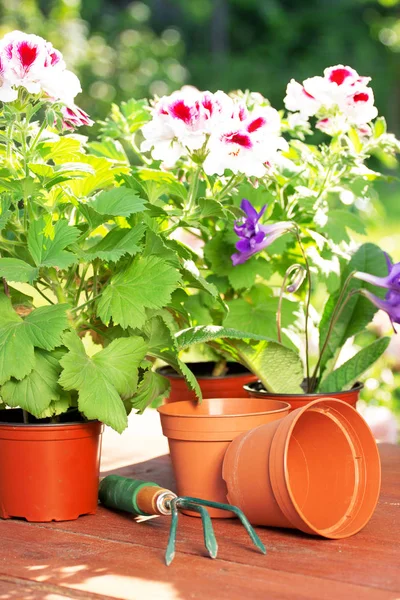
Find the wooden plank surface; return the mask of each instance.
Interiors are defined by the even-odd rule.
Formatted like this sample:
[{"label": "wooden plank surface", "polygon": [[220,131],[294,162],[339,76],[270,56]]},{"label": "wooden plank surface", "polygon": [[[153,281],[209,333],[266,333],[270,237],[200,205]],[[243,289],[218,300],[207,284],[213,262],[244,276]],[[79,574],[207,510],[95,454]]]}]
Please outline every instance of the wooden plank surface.
[{"label": "wooden plank surface", "polygon": [[[382,492],[377,509],[371,521],[363,531],[349,539],[333,541],[314,538],[292,531],[258,528],[258,532],[269,550],[267,556],[260,555],[251,545],[242,527],[234,520],[213,521],[220,549],[218,559],[213,561],[205,556],[200,520],[184,516],[180,517],[176,559],[168,569],[164,564],[163,557],[168,535],[169,517],[162,517],[136,522],[129,516],[100,508],[97,515],[84,517],[72,522],[41,524],[32,524],[21,521],[0,521],[0,599],[17,598],[24,600],[71,598],[119,598],[125,600],[180,600],[209,597],[213,600],[258,599],[364,599],[400,600],[400,447],[385,445],[380,447],[383,470]],[[112,471],[152,481],[174,488],[169,458],[164,456]]]}]

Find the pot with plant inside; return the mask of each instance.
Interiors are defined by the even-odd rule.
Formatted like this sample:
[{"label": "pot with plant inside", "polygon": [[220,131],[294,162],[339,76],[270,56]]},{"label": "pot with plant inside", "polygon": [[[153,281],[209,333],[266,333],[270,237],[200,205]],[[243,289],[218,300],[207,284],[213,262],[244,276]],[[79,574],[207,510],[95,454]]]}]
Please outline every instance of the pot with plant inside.
[{"label": "pot with plant inside", "polygon": [[92,147],[85,136],[73,133],[76,126],[93,124],[87,115],[73,103],[81,87],[76,76],[66,69],[61,54],[42,38],[16,31],[6,35],[0,43],[0,56],[2,68],[1,104],[0,299],[0,518],[21,517],[33,521],[67,520],[96,511],[102,427],[107,424],[120,433],[127,427],[129,413],[167,395],[168,382],[151,369],[166,344],[161,338],[172,293],[181,286],[187,275],[179,248],[174,250],[173,260],[166,260],[161,211],[150,212],[150,196],[143,187],[137,190],[129,177],[130,164],[121,146],[101,136]]}]

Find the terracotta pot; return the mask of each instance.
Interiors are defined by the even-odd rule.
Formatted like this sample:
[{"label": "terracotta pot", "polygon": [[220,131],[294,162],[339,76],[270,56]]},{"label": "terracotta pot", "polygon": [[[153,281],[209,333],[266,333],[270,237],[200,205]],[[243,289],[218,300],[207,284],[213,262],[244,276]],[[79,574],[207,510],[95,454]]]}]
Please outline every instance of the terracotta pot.
[{"label": "terracotta pot", "polygon": [[[249,397],[243,386],[246,384],[257,381],[257,377],[247,370],[243,366],[238,363],[228,363],[228,373],[223,376],[212,376],[211,374],[215,363],[209,362],[202,363],[188,363],[188,367],[192,370],[198,381],[204,398],[234,398]],[[184,378],[170,367],[163,367],[158,369],[158,373],[168,378],[171,385],[170,397],[164,401],[168,403],[185,400],[196,401],[196,396],[194,392],[189,389]]]},{"label": "terracotta pot", "polygon": [[296,528],[304,532],[334,539],[344,538],[353,535],[363,528],[372,516],[380,492],[380,462],[378,450],[370,429],[356,410],[344,402],[334,399],[327,398],[313,402],[307,406],[296,410],[283,419],[258,427],[239,436],[231,443],[226,453],[223,468],[223,476],[227,484],[229,501],[242,509],[252,524]]},{"label": "terracotta pot", "polygon": [[[227,503],[227,489],[222,477],[222,466],[225,453],[231,441],[243,432],[258,426],[286,416],[290,408],[285,402],[260,400],[255,398],[223,398],[219,399],[204,399],[202,404],[184,401],[167,404],[159,408],[163,433],[168,439],[171,457],[179,496],[189,496]],[[211,516],[225,518],[233,515],[217,509],[210,509]]]},{"label": "terracotta pot", "polygon": [[[263,398],[267,400],[279,400],[289,403],[292,411],[305,406],[315,400],[328,397],[326,393],[304,394],[276,394],[266,391],[260,381],[256,381],[245,385],[244,389],[248,394],[251,397]],[[329,397],[344,401],[355,408],[361,391],[363,387],[363,383],[356,383],[351,390],[332,393],[329,393]]]},{"label": "terracotta pot", "polygon": [[23,411],[1,410],[0,413],[0,442],[0,517],[4,519],[14,517],[22,517],[29,521],[39,522],[73,520],[84,514],[95,514],[97,507],[98,482],[102,432],[104,426],[97,421],[53,424],[25,424],[3,421],[14,420],[16,413]]}]

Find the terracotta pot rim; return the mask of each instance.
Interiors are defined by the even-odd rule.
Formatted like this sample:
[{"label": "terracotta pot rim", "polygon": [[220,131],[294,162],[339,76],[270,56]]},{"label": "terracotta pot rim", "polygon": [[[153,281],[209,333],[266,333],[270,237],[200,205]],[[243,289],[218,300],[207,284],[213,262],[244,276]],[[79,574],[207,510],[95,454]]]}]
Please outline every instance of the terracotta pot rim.
[{"label": "terracotta pot rim", "polygon": [[[230,414],[200,414],[196,415],[184,413],[168,412],[178,405],[182,405],[195,404],[191,401],[178,401],[173,403],[163,405],[157,408],[157,411],[161,414],[169,417],[186,418],[192,418],[196,419],[203,418],[222,419],[244,417],[255,415],[263,415],[281,413],[287,412],[288,408],[290,409],[289,403],[278,401],[282,406],[281,408],[273,410],[269,410],[246,412]],[[238,400],[242,402],[246,402],[246,398],[211,398],[209,399],[203,399],[203,402],[208,402],[211,400],[224,400],[222,401]]]},{"label": "terracotta pot rim", "polygon": [[[196,379],[201,380],[215,380],[232,379],[244,377],[255,377],[252,372],[243,367],[244,371],[240,373],[235,373],[231,374],[214,376],[208,375],[200,375],[196,376]],[[161,375],[173,379],[183,379],[185,378],[177,372],[165,373],[161,371],[171,367],[163,366],[156,369],[156,372]],[[199,364],[197,363],[186,363],[189,364]],[[213,362],[211,361],[204,361],[207,362]],[[239,362],[234,364],[240,364]]]},{"label": "terracotta pot rim", "polygon": [[259,383],[260,379],[258,381],[249,383],[244,385],[243,388],[246,392],[251,393],[256,393],[261,395],[272,396],[279,398],[297,398],[295,399],[304,398],[311,398],[320,399],[321,396],[326,397],[333,397],[349,393],[359,392],[364,388],[364,384],[361,382],[356,382],[353,387],[349,390],[334,392],[301,393],[278,393],[270,392],[264,389],[256,390],[252,388]]}]

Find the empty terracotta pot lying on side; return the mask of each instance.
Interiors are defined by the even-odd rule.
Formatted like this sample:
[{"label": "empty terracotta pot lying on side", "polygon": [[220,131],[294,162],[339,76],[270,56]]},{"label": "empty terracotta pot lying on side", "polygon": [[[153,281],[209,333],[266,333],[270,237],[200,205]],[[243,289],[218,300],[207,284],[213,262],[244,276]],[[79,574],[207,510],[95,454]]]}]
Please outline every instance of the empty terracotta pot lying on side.
[{"label": "empty terracotta pot lying on side", "polygon": [[[243,432],[263,424],[280,419],[289,413],[289,404],[277,401],[267,401],[254,398],[218,398],[214,399],[204,399],[201,404],[188,401],[175,402],[159,407],[163,432],[168,439],[171,457],[179,496],[190,496],[225,503],[227,502],[227,490],[222,475],[222,467],[225,453],[231,441]],[[226,518],[233,515],[224,511],[216,509],[209,509],[210,515],[214,517]]]},{"label": "empty terracotta pot lying on side", "polygon": [[380,491],[380,461],[377,446],[368,426],[356,410],[344,402],[326,397],[294,411],[283,419],[257,427],[235,438],[226,451],[223,468],[223,476],[227,484],[229,502],[238,506],[242,509],[252,524],[296,528],[304,532],[334,539],[344,538],[355,534],[365,526],[373,514]]},{"label": "empty terracotta pot lying on side", "polygon": [[[221,376],[213,376],[212,374],[215,363],[211,362],[188,363],[187,365],[196,377],[202,392],[203,398],[235,398],[248,397],[248,392],[244,389],[244,385],[257,381],[257,377],[239,363],[227,363],[228,370],[226,374]],[[158,373],[164,376],[169,380],[171,387],[169,397],[164,401],[168,403],[187,400],[198,401],[195,392],[189,388],[184,378],[170,367],[166,366],[158,369]]]},{"label": "empty terracotta pot lying on side", "polygon": [[289,403],[292,411],[307,405],[315,400],[328,397],[341,400],[349,404],[355,408],[361,391],[363,387],[363,383],[357,383],[349,390],[331,393],[293,394],[276,394],[269,392],[265,389],[260,381],[253,381],[244,385],[244,389],[250,397],[264,398],[266,400],[278,400]]}]

